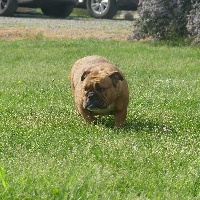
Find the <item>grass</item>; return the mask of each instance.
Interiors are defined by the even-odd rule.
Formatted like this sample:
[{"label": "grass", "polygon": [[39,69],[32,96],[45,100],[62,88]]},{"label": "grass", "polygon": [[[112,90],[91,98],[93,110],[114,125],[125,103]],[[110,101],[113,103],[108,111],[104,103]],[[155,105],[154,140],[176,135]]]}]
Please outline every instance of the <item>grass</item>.
[{"label": "grass", "polygon": [[89,13],[87,9],[79,8],[74,8],[72,14],[69,16],[81,16],[82,18],[82,16],[86,17],[90,17]]},{"label": "grass", "polygon": [[[144,43],[77,39],[73,40],[52,41],[41,38],[32,41],[28,40],[18,41],[0,41],[0,66],[1,70],[0,77],[0,199],[114,199],[143,199],[163,199],[189,199],[196,200],[200,198],[200,137],[199,132],[200,100],[200,76],[199,65],[200,51],[199,47],[176,46],[165,43]],[[68,77],[72,65],[78,58],[93,54],[98,54],[106,57],[118,66],[124,73],[129,83],[130,95],[129,109],[125,129],[118,129],[113,126],[113,117],[106,117],[99,121],[97,125],[84,123],[75,110]]]}]

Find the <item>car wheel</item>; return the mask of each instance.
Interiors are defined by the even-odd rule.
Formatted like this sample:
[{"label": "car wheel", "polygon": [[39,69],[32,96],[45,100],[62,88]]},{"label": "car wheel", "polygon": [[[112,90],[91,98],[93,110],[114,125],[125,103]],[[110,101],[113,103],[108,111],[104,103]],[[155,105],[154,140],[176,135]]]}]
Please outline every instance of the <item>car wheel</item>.
[{"label": "car wheel", "polygon": [[69,16],[73,10],[74,6],[74,4],[60,4],[62,5],[46,6],[41,8],[42,11],[44,15],[46,15],[52,17],[61,18],[65,18]]},{"label": "car wheel", "polygon": [[95,18],[105,18],[110,19],[117,13],[118,9],[118,7],[116,3],[116,0],[87,0],[87,8],[91,16]]},{"label": "car wheel", "polygon": [[18,5],[16,0],[0,0],[0,16],[13,16],[17,9]]}]

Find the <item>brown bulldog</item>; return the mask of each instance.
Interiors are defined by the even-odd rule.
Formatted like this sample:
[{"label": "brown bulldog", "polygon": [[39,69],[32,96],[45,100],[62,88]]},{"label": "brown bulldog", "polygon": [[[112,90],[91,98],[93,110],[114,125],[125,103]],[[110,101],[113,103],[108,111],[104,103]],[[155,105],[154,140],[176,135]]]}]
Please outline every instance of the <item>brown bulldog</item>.
[{"label": "brown bulldog", "polygon": [[72,89],[75,101],[75,105],[78,111],[84,119],[88,122],[93,122],[96,115],[114,115],[115,123],[117,126],[122,127],[124,126],[129,98],[128,84],[120,70],[106,59],[100,56],[93,55],[85,57],[76,61],[72,68],[70,76]]}]

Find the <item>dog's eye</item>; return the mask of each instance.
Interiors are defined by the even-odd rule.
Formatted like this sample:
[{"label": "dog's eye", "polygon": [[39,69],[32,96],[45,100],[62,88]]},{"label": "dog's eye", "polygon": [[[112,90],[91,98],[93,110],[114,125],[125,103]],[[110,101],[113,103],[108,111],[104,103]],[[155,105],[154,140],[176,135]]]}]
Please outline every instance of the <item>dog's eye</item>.
[{"label": "dog's eye", "polygon": [[89,89],[86,85],[84,88],[84,91],[88,91]]},{"label": "dog's eye", "polygon": [[100,88],[99,91],[101,92],[105,91],[105,88]]},{"label": "dog's eye", "polygon": [[102,87],[98,84],[96,84],[96,89],[98,92],[102,92],[105,91],[105,88]]}]

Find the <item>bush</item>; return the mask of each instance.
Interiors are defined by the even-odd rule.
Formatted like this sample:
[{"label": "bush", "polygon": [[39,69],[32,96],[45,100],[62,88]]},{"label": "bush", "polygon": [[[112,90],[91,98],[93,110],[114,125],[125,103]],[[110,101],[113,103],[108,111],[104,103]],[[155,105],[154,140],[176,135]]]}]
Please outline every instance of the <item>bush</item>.
[{"label": "bush", "polygon": [[189,14],[188,18],[187,29],[189,33],[189,37],[191,37],[193,41],[192,44],[196,45],[200,45],[200,0],[192,0],[192,9]]},{"label": "bush", "polygon": [[130,39],[139,39],[145,37],[150,37],[155,40],[159,40],[174,39],[181,36],[187,35],[187,30],[186,26],[187,22],[187,16],[191,7],[191,2],[187,0],[150,0],[152,1],[147,0],[143,0],[140,2],[139,11],[139,16],[140,16],[137,22],[136,23],[136,28],[133,33],[129,38]]}]

